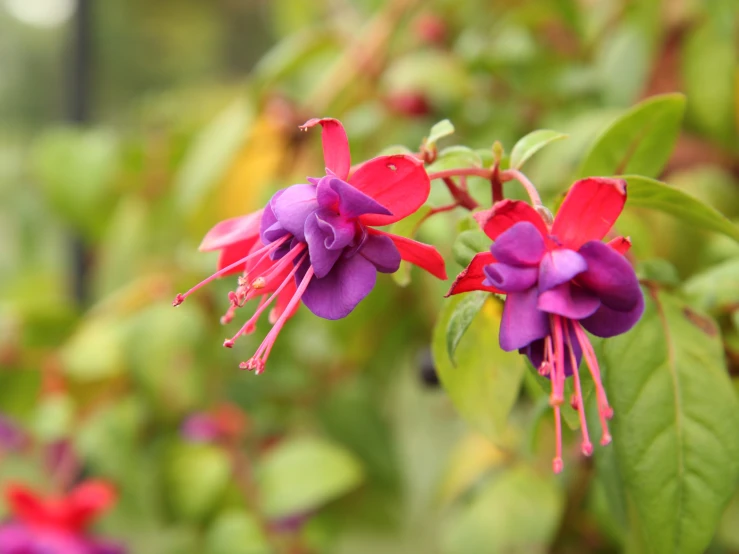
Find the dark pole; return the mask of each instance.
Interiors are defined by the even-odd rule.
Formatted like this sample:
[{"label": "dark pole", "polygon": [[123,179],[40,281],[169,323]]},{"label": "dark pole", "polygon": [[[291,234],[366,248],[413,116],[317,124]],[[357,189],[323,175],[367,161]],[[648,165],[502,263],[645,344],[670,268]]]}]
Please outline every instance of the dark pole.
[{"label": "dark pole", "polygon": [[[92,52],[91,35],[92,24],[91,17],[91,0],[77,0],[77,7],[73,17],[71,32],[71,44],[69,56],[68,86],[69,90],[66,113],[66,118],[69,122],[81,125],[89,123],[90,119],[90,103],[92,81],[91,76],[91,56]],[[72,239],[71,247],[73,260],[73,292],[76,299],[81,306],[85,303],[87,294],[86,287],[86,277],[88,265],[88,253],[83,238],[77,234]]]}]

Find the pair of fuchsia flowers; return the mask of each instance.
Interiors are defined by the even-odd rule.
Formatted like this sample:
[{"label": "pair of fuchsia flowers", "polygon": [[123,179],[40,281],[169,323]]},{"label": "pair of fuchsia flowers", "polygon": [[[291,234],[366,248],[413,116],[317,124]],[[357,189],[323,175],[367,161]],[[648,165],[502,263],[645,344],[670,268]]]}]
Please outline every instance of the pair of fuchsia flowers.
[{"label": "pair of fuchsia flowers", "polygon": [[[217,273],[176,298],[173,305],[179,305],[189,294],[216,278],[241,272],[236,290],[229,294],[230,306],[222,321],[230,322],[236,310],[255,297],[260,299],[254,315],[223,345],[231,348],[238,337],[253,331],[261,314],[274,303],[269,318],[274,325],[254,355],[240,367],[261,373],[280,330],[302,301],[317,316],[334,320],[347,316],[374,287],[377,272],[395,273],[402,259],[419,266],[440,279],[446,279],[445,263],[434,247],[373,228],[398,221],[414,213],[427,199],[430,189],[429,177],[419,159],[409,155],[381,156],[351,168],[347,136],[341,124],[335,119],[312,119],[300,128],[305,129],[321,124],[326,176],[278,191],[262,211],[218,223],[205,237],[200,248],[205,251],[220,250]],[[505,200],[475,215],[483,230],[494,242],[489,252],[478,254],[454,282],[449,294],[480,290],[507,295],[499,339],[503,350],[525,353],[540,373],[551,380],[557,435],[555,472],[562,469],[560,406],[564,399],[564,380],[572,374],[576,383],[573,404],[579,408],[585,455],[592,452],[583,409],[583,394],[577,369],[583,356],[594,379],[599,413],[603,429],[602,444],[610,442],[606,420],[612,415],[601,381],[598,363],[584,329],[604,338],[622,333],[633,327],[643,311],[643,297],[633,269],[623,256],[631,244],[623,237],[606,244],[599,241],[608,233],[623,208],[626,197],[625,182],[616,179],[592,178],[576,182],[569,192],[556,219],[551,223],[525,202]]]}]

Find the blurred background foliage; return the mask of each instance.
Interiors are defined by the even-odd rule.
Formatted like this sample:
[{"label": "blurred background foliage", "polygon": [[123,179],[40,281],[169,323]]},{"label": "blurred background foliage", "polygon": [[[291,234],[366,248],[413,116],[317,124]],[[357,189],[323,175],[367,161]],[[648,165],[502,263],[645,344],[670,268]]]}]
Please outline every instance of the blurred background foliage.
[{"label": "blurred background foliage", "polygon": [[[520,358],[496,359],[483,345],[497,342],[494,324],[470,328],[481,348],[462,341],[458,355],[510,384],[470,399],[473,416],[491,412],[475,429],[463,422],[439,383],[430,355],[431,332],[448,285],[416,273],[405,288],[383,277],[370,298],[343,322],[321,321],[302,309],[284,330],[264,376],[238,371],[267,331],[263,327],[232,350],[220,348],[227,331],[217,324],[234,283],[227,279],[173,310],[170,298],[212,272],[215,256],[196,252],[200,237],[218,220],[260,208],[276,189],[323,172],[318,135],[300,133],[296,126],[311,117],[338,116],[347,127],[355,163],[397,144],[416,151],[434,122],[448,117],[457,131],[440,145],[468,144],[458,155],[488,161],[494,140],[509,150],[519,137],[539,127],[569,134],[531,159],[526,172],[552,202],[566,189],[592,140],[625,109],[649,95],[680,90],[688,95],[684,126],[661,179],[708,202],[729,218],[739,218],[737,3],[732,0],[466,0],[210,0],[107,0],[90,6],[87,80],[75,88],[75,2],[71,0],[2,0],[0,12],[0,424],[22,435],[0,432],[0,482],[22,479],[49,491],[63,489],[85,474],[105,477],[119,485],[120,501],[98,530],[126,542],[133,553],[254,554],[272,552],[388,553],[611,552],[634,550],[593,475],[593,460],[573,458],[563,478],[551,476],[552,427]],[[739,248],[726,237],[703,234],[670,217],[629,208],[618,230],[631,235],[642,275],[675,285],[719,320],[732,375],[739,374]],[[455,211],[424,223],[418,236],[444,252],[450,276],[462,269],[452,260],[452,244],[465,213]],[[710,548],[715,553],[739,551],[739,498],[728,509]],[[70,123],[71,105],[81,93],[87,100],[86,121]],[[487,184],[469,180],[478,202],[491,203]],[[448,202],[442,185],[435,181],[430,204]],[[576,431],[567,437],[576,450]]]}]

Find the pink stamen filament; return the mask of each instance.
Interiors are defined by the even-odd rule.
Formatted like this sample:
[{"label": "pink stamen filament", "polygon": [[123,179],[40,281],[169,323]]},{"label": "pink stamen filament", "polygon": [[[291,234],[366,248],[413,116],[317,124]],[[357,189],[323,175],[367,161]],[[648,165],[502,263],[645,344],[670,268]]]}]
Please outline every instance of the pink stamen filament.
[{"label": "pink stamen filament", "polygon": [[[254,369],[257,374],[261,374],[264,370],[265,365],[278,335],[292,311],[300,300],[311,280],[314,274],[313,266],[310,266],[297,289],[286,308],[272,328],[254,355],[247,362],[243,362],[239,366],[245,369]],[[295,267],[300,267],[300,263]]]},{"label": "pink stamen filament", "polygon": [[[223,346],[232,347],[235,340],[244,334],[248,334],[255,326],[258,319],[267,307],[273,302],[292,279],[299,269],[308,254],[305,252],[298,262],[288,274],[279,286],[269,297],[263,296],[257,309],[250,319],[242,326],[232,338],[225,341]],[[288,260],[288,262],[292,261],[295,256]]]},{"label": "pink stamen filament", "polygon": [[173,302],[173,306],[179,306],[189,296],[207,284],[218,278],[224,274],[242,265],[255,256],[270,252],[276,249],[287,240],[290,235],[286,236],[249,254],[243,258],[223,268],[199,283],[183,294],[177,294]]},{"label": "pink stamen filament", "polygon": [[564,400],[565,363],[564,356],[564,339],[562,333],[562,325],[560,316],[554,315],[551,318],[551,325],[553,333],[553,349],[554,359],[552,360],[553,370],[551,378],[553,390],[551,400],[552,405],[560,405]]},{"label": "pink stamen filament", "polygon": [[585,359],[595,384],[598,407],[598,412],[603,434],[601,438],[601,445],[608,445],[611,441],[611,436],[609,432],[607,420],[612,416],[613,412],[608,403],[607,397],[604,389],[602,383],[598,362],[591,344],[579,324],[573,322],[573,327],[578,341],[581,347]]},{"label": "pink stamen filament", "polygon": [[562,435],[560,405],[555,405],[553,409],[555,418],[555,436],[556,444],[555,457],[553,460],[553,472],[557,474],[561,472],[563,468],[562,449]]},{"label": "pink stamen filament", "polygon": [[[570,359],[573,369],[573,373],[578,411],[583,439],[582,448],[582,453],[587,456],[592,455],[593,450],[593,446],[590,440],[585,416],[584,401],[578,367],[577,361],[572,347],[570,346],[569,351]],[[572,325],[576,325],[573,321]]]}]

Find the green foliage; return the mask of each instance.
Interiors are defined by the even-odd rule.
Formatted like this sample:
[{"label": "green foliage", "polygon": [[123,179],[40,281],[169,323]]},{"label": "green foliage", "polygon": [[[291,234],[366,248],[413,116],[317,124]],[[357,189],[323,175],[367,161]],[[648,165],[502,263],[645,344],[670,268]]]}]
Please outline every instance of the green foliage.
[{"label": "green foliage", "polygon": [[453,245],[453,255],[456,262],[462,267],[466,267],[477,253],[488,251],[490,247],[491,241],[483,232],[475,230],[468,230],[460,233]]},{"label": "green foliage", "polygon": [[452,123],[447,118],[433,125],[426,140],[426,144],[429,148],[435,146],[438,141],[443,138],[451,135],[454,133],[455,129]]},{"label": "green foliage", "polygon": [[307,437],[293,439],[280,444],[263,459],[259,468],[259,478],[261,483],[263,508],[265,514],[272,518],[283,518],[302,514],[353,490],[360,485],[363,479],[363,471],[359,462],[348,452],[339,446],[326,441]]},{"label": "green foliage", "polygon": [[465,333],[478,313],[482,308],[489,294],[478,291],[466,295],[456,307],[449,320],[449,324],[446,331],[447,343],[447,355],[454,365],[454,354],[459,343]]},{"label": "green foliage", "polygon": [[579,177],[621,174],[636,174],[648,177],[657,177],[663,169],[671,153],[678,134],[685,106],[685,97],[679,94],[668,94],[648,99],[628,111],[608,127],[597,139],[583,160],[577,173]]},{"label": "green foliage", "polygon": [[177,202],[185,214],[191,214],[207,197],[212,188],[223,175],[238,149],[245,142],[253,117],[253,108],[247,99],[238,99],[222,111],[199,135],[190,149],[179,171],[175,186]]},{"label": "green foliage", "polygon": [[[521,552],[725,553],[739,548],[736,399],[739,352],[739,196],[737,132],[737,20],[732,0],[700,2],[534,0],[520,3],[497,0],[196,2],[110,0],[94,11],[88,123],[60,127],[60,97],[70,76],[58,53],[69,51],[67,27],[37,27],[11,2],[1,11],[0,162],[0,485],[23,480],[46,492],[62,492],[86,477],[111,479],[120,494],[114,509],[95,524],[95,534],[121,540],[131,554],[250,554],[286,552],[475,554]],[[491,206],[490,166],[524,170],[552,211],[575,177],[626,175],[628,206],[608,236],[631,236],[628,257],[647,291],[647,313],[634,330],[613,339],[593,339],[613,408],[612,445],[595,448],[594,464],[579,455],[580,414],[569,405],[574,380],[565,381],[564,474],[552,476],[551,383],[517,353],[502,352],[498,345],[502,298],[480,292],[443,299],[449,286],[404,263],[391,279],[381,275],[370,297],[342,322],[324,322],[302,307],[284,326],[263,376],[237,370],[269,331],[268,315],[230,350],[220,346],[254,311],[250,301],[226,327],[219,324],[238,276],[209,282],[175,311],[170,300],[213,272],[219,254],[196,252],[202,233],[218,221],[262,206],[276,190],[324,173],[320,133],[300,133],[297,125],[319,116],[340,118],[349,136],[354,167],[379,154],[437,155],[426,171],[468,170],[454,179],[484,210]],[[436,246],[453,276],[492,244],[469,212],[456,205],[444,181],[435,179],[425,205],[387,230]],[[599,426],[592,379],[581,365],[591,437]],[[6,443],[5,425],[21,430],[21,446]],[[505,185],[505,198],[529,201],[521,187]],[[64,444],[73,455],[55,459]]]},{"label": "green foliage", "polygon": [[628,186],[628,193],[627,206],[649,208],[659,210],[677,217],[694,228],[719,232],[739,242],[739,226],[734,224],[716,210],[685,193],[655,180],[639,176],[625,176]]},{"label": "green foliage", "polygon": [[[524,360],[515,354],[502,351],[499,347],[497,337],[500,324],[501,304],[490,298],[476,316],[472,313],[474,306],[469,309],[459,307],[472,301],[456,295],[448,301],[437,320],[432,339],[432,349],[435,366],[444,387],[462,416],[478,429],[494,440],[499,440],[506,426],[508,416],[518,395],[524,370]],[[461,329],[461,323],[451,323],[459,308],[468,314],[457,314],[457,318],[473,316],[461,338],[457,338]],[[450,344],[456,345],[455,353],[456,363],[450,358]]]},{"label": "green foliage", "polygon": [[520,139],[514,146],[511,152],[510,159],[510,168],[520,169],[530,157],[550,143],[567,137],[567,135],[550,130],[537,130]]},{"label": "green foliage", "polygon": [[639,524],[649,552],[701,552],[708,546],[724,507],[731,497],[739,475],[739,470],[734,462],[739,454],[739,440],[735,431],[739,425],[739,405],[726,372],[719,332],[712,320],[669,294],[647,290],[647,312],[631,333],[608,340],[603,347],[604,360],[608,369],[606,383],[615,413],[612,432],[624,486],[638,513]]},{"label": "green foliage", "polygon": [[511,468],[485,484],[473,502],[461,510],[449,523],[445,531],[443,549],[444,554],[466,554],[474,552],[508,552],[512,551],[547,552],[556,532],[564,507],[564,500],[561,489],[552,476],[539,474],[525,467]]}]

